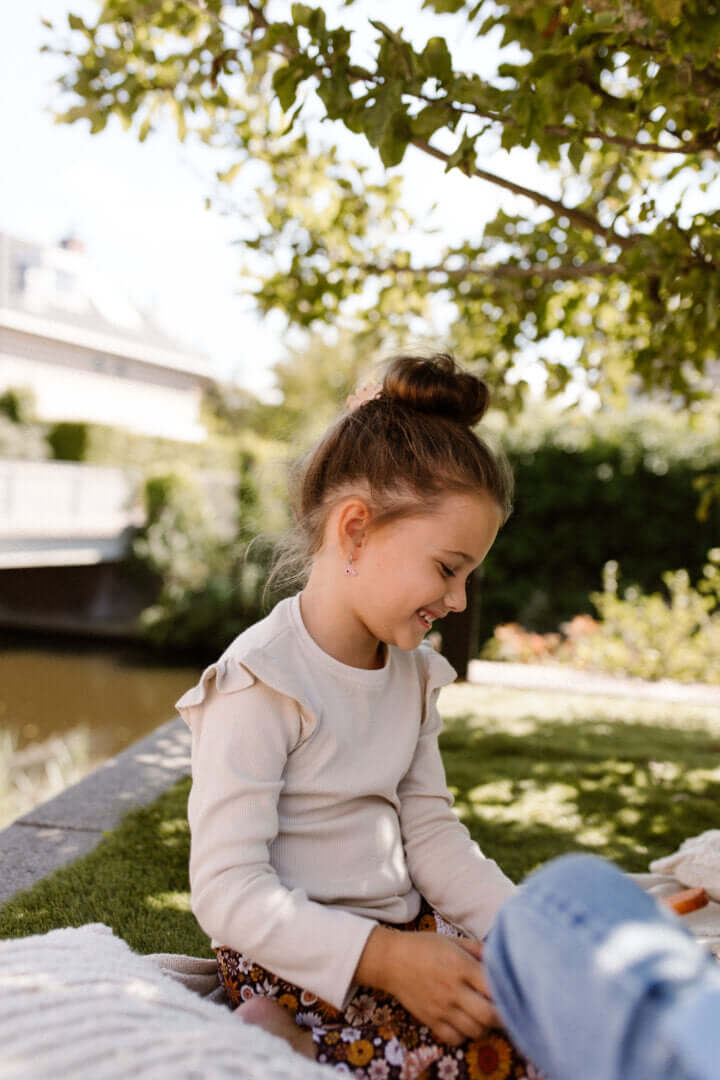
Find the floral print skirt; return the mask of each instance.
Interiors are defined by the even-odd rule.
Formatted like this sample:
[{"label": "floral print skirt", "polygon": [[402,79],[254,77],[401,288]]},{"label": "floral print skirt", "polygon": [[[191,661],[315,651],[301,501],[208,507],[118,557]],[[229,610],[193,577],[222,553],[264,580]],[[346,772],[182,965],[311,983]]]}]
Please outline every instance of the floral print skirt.
[{"label": "floral print skirt", "polygon": [[[457,1048],[443,1044],[390,994],[378,989],[359,986],[344,1011],[340,1011],[308,990],[286,981],[232,949],[221,947],[216,950],[220,979],[231,1002],[237,1006],[256,996],[270,996],[291,1012],[297,1024],[312,1030],[318,1063],[333,1066],[336,1072],[363,1080],[543,1080],[542,1074],[523,1058],[501,1030],[493,1029],[477,1040],[467,1040]],[[406,925],[381,923],[403,931],[432,931],[456,937],[462,936],[423,900],[418,916]]]}]

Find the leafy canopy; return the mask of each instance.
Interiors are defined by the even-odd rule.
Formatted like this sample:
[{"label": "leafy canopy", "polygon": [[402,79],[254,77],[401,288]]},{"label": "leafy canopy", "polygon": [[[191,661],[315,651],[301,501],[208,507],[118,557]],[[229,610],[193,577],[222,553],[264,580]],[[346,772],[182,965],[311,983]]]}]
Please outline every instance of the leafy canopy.
[{"label": "leafy canopy", "polygon": [[[699,377],[716,358],[720,211],[701,208],[702,195],[720,188],[720,7],[706,0],[507,0],[424,0],[424,17],[434,14],[437,32],[419,42],[393,19],[393,6],[370,0],[347,0],[342,8],[264,0],[105,0],[92,23],[70,15],[63,88],[73,97],[61,119],[87,122],[98,133],[113,115],[144,140],[168,110],[176,120],[178,138],[198,137],[224,154],[219,179],[230,185],[241,170],[255,169],[255,194],[235,207],[256,280],[255,297],[261,310],[281,309],[290,323],[310,328],[337,323],[397,337],[431,323],[438,299],[451,306],[454,341],[466,358],[474,356],[507,397],[521,392],[505,382],[506,371],[529,342],[546,348],[549,393],[564,388],[571,373],[552,353],[555,332],[577,339],[588,382],[607,395],[624,386],[631,371],[641,386],[699,397]],[[417,223],[400,209],[399,173],[392,171],[410,154],[428,156],[468,176],[482,198],[485,183],[520,199],[507,202],[483,231],[473,227],[472,195],[468,196],[468,236],[428,263],[417,255]],[[461,39],[497,35],[506,50],[496,71],[468,70],[456,63],[449,42]],[[387,173],[359,164],[317,134],[320,119],[342,126],[375,150]],[[537,183],[518,183],[487,158],[498,148],[531,150],[541,169]],[[372,35],[343,24],[351,17]]]}]

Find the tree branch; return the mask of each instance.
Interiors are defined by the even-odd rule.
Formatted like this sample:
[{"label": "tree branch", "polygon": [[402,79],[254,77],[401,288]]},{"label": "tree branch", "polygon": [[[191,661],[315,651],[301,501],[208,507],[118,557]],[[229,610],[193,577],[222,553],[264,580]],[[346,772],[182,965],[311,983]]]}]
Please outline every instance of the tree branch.
[{"label": "tree branch", "polygon": [[[544,263],[536,263],[526,267],[515,264],[489,264],[483,265],[471,264],[466,267],[450,270],[442,264],[431,266],[415,267],[390,263],[382,265],[367,263],[361,266],[363,272],[380,276],[387,273],[408,274],[418,277],[427,277],[433,274],[442,274],[445,278],[456,281],[473,276],[483,276],[491,278],[514,278],[519,279],[539,277],[546,281],[602,276],[608,276],[625,271],[625,266],[620,263],[593,262],[580,265],[566,265],[558,267],[550,267]],[[442,288],[447,286],[443,283],[437,287]]]},{"label": "tree branch", "polygon": [[[570,137],[593,138],[609,143],[622,146],[628,149],[637,149],[643,151],[652,151],[657,153],[674,154],[680,153],[687,154],[710,150],[720,153],[720,148],[713,147],[712,140],[705,138],[671,147],[649,142],[640,142],[636,139],[614,135],[598,130],[577,131],[562,125],[548,125],[543,129],[547,134]],[[717,129],[714,134],[717,139]],[[709,132],[711,138],[714,132]]]},{"label": "tree branch", "polygon": [[[610,243],[615,244],[624,249],[634,246],[635,240],[631,237],[624,237],[617,234],[610,228],[601,225],[597,219],[587,212],[565,206],[562,202],[475,166],[468,168],[470,174],[514,193],[528,198],[540,205],[544,205],[557,215],[566,217],[580,227],[585,228],[602,237]],[[425,140],[413,139],[412,144],[425,153],[447,163],[451,156],[435,147]]]}]

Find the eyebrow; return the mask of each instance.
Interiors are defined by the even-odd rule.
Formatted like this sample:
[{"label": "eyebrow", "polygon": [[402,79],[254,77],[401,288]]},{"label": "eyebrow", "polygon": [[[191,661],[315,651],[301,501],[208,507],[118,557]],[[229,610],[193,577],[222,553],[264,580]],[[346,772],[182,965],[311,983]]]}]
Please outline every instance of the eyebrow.
[{"label": "eyebrow", "polygon": [[473,560],[470,556],[463,552],[449,549],[444,550],[449,554],[459,556],[463,559],[468,562],[472,562]]}]

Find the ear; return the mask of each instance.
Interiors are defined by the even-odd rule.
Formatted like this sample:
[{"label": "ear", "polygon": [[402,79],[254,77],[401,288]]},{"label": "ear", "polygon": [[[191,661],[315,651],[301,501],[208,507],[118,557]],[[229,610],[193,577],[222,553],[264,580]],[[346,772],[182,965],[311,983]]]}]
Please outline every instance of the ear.
[{"label": "ear", "polygon": [[344,503],[340,510],[337,520],[337,534],[339,545],[346,556],[353,554],[363,545],[372,516],[368,503],[361,496],[353,496]]}]

